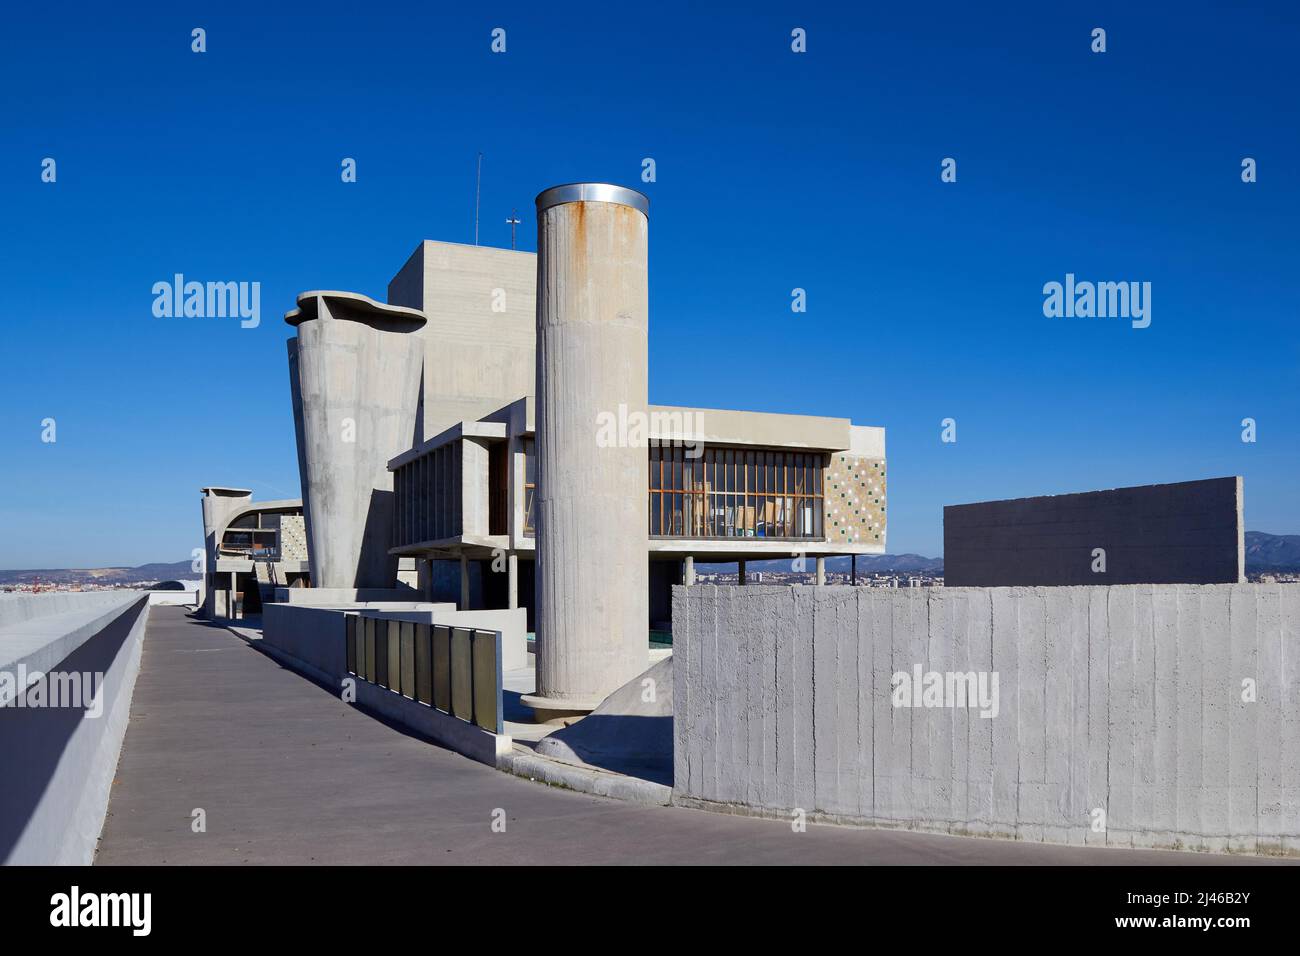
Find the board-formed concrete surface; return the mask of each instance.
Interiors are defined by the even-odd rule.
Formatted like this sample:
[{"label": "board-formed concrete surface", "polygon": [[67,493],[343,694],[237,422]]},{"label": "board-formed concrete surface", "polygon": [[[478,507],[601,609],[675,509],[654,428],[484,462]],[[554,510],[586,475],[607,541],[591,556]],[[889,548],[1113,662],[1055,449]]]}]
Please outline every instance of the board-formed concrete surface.
[{"label": "board-formed concrete surface", "polygon": [[[1243,584],[1044,588],[678,587],[674,589],[674,797],[777,811],[800,807],[837,817],[956,833],[997,835],[1045,842],[1300,854],[1300,586]],[[973,686],[979,701],[961,699]]]},{"label": "board-formed concrete surface", "polygon": [[[668,807],[644,807],[550,788],[491,769],[402,733],[341,702],[333,694],[281,667],[224,628],[188,618],[181,608],[152,608],[130,723],[96,862],[100,864],[592,864],[1126,864],[1235,863],[1241,859],[1197,854],[1056,847],[901,832],[810,825],[805,833],[794,833],[788,823]],[[206,833],[192,833],[193,811],[206,811]],[[493,811],[504,810],[505,833],[492,832]]]},{"label": "board-formed concrete surface", "polygon": [[949,506],[944,509],[944,584],[956,587],[1238,583],[1244,580],[1244,535],[1242,519],[1242,478],[1223,478]]}]

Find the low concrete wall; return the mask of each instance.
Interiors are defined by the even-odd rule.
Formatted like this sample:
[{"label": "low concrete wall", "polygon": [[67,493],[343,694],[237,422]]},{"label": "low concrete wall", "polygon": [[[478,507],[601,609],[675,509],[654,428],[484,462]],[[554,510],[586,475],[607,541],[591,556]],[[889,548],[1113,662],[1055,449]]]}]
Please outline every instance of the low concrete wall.
[{"label": "low concrete wall", "polygon": [[[352,676],[347,672],[346,649],[346,614],[357,613],[399,620],[429,621],[432,614],[440,624],[447,615],[430,605],[392,609],[381,605],[374,607],[326,608],[273,603],[264,607],[262,639],[257,646],[283,664],[341,693],[344,679]],[[511,736],[494,734],[390,690],[353,677],[357,704],[423,734],[431,739],[473,759],[492,765],[511,751]],[[485,626],[460,622],[459,626]]]},{"label": "low concrete wall", "polygon": [[1242,478],[1231,477],[951,506],[944,508],[944,576],[948,587],[1238,583],[1244,581],[1244,533],[1242,519]]},{"label": "low concrete wall", "polygon": [[[813,818],[1050,842],[1300,854],[1300,586],[1250,585],[896,589],[680,586],[674,589],[675,802],[775,814],[802,808]],[[918,667],[923,672],[997,675],[996,717],[962,706],[895,706]]]},{"label": "low concrete wall", "polygon": [[111,786],[128,720],[132,695],[139,668],[149,597],[145,592],[62,593],[7,596],[0,603],[0,860],[7,864],[90,864],[105,817]]}]

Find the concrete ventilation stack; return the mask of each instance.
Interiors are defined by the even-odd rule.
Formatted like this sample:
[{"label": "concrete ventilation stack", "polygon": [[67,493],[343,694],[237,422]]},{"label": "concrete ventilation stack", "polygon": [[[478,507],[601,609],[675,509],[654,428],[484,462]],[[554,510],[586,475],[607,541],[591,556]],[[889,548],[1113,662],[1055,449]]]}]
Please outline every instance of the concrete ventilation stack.
[{"label": "concrete ventilation stack", "polygon": [[648,316],[648,199],[638,192],[619,186],[586,183],[553,187],[537,196],[538,230],[536,429],[538,474],[536,558],[537,690],[523,701],[543,720],[588,713],[605,697],[648,667],[647,450],[643,439],[619,433],[617,442],[598,441],[598,426],[604,414],[629,423],[647,414]]},{"label": "concrete ventilation stack", "polygon": [[397,577],[397,558],[390,555],[393,513],[392,475],[386,463],[411,446],[414,434],[423,358],[422,341],[416,333],[427,321],[419,310],[377,303],[362,294],[315,290],[297,296],[298,307],[284,317],[297,331],[297,337],[288,341],[290,374],[302,487],[306,537],[313,587],[344,589],[394,588]]}]

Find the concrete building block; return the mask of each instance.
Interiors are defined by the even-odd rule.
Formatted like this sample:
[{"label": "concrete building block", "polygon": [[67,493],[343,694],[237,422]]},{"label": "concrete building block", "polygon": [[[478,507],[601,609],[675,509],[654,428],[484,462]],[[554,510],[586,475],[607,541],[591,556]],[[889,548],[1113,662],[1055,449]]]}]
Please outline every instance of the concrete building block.
[{"label": "concrete building block", "polygon": [[538,262],[534,253],[444,242],[423,241],[388,286],[388,303],[418,310],[435,319],[419,331],[424,359],[420,440],[431,438],[458,422],[479,419],[523,395],[534,394],[536,369],[535,348]]},{"label": "concrete building block", "polygon": [[[950,506],[944,509],[945,581],[948,586],[1042,586],[1155,583],[1232,583],[1244,580],[1244,532],[1241,519],[1242,483],[1240,477],[1224,478]],[[1094,550],[1104,549],[1107,569],[1101,574],[1093,570]]]}]

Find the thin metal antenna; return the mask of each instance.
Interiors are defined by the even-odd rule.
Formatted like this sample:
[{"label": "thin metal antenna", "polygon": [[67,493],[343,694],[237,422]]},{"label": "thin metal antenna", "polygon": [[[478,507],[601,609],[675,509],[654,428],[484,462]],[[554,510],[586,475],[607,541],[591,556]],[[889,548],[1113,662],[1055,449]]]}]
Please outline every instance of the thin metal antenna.
[{"label": "thin metal antenna", "polygon": [[477,161],[476,193],[475,208],[475,234],[474,243],[476,247],[479,243],[479,213],[481,190],[481,176],[482,160],[483,154],[479,151]]},{"label": "thin metal antenna", "polygon": [[517,217],[517,209],[512,209],[512,214],[510,218],[505,221],[511,225],[511,249],[516,250],[516,226],[522,222]]}]

